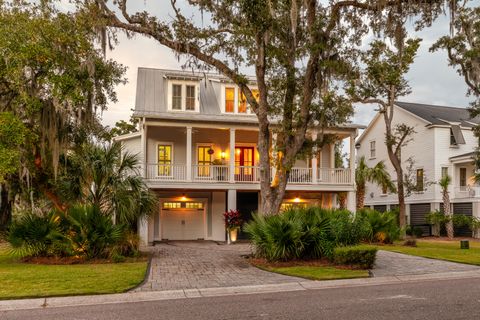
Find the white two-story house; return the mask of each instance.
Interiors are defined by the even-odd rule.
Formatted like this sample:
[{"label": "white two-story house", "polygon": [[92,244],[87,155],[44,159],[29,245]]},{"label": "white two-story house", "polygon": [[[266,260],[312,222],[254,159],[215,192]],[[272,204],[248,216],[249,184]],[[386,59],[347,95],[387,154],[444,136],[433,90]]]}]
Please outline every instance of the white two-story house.
[{"label": "white two-story house", "polygon": [[[470,119],[468,111],[464,108],[459,108],[401,102],[397,102],[394,111],[393,124],[399,124],[404,123],[414,127],[415,131],[411,141],[402,150],[401,154],[404,171],[407,166],[406,160],[411,157],[414,161],[414,173],[418,190],[425,190],[416,192],[406,199],[408,220],[411,225],[421,226],[426,224],[425,215],[434,210],[443,211],[441,187],[437,183],[443,175],[448,174],[452,179],[449,191],[452,204],[452,209],[455,214],[462,214],[480,216],[480,186],[474,181],[475,168],[473,157],[475,149],[478,145],[478,140],[474,135],[472,130],[480,121],[479,119]],[[385,161],[386,167],[394,180],[396,174],[389,160],[385,144],[385,125],[383,116],[378,112],[374,118],[356,142],[357,150],[357,159],[364,156],[369,166],[373,166],[381,160]],[[379,211],[390,209],[398,205],[397,194],[389,193],[374,184],[367,184],[365,204]]]},{"label": "white two-story house", "polygon": [[[239,209],[244,221],[248,221],[259,206],[259,153],[257,149],[258,129],[257,118],[250,109],[239,89],[227,79],[217,74],[194,73],[190,72],[139,68],[138,75],[134,116],[140,118],[140,132],[118,137],[127,151],[138,154],[142,164],[141,172],[148,186],[157,193],[160,200],[158,212],[140,226],[139,233],[144,243],[166,240],[195,240],[199,239],[224,241],[226,237],[223,214],[228,209]],[[354,210],[354,172],[348,168],[334,168],[334,144],[323,147],[312,159],[298,159],[296,166],[292,169],[283,206],[299,204],[316,204],[326,207],[337,206],[337,192],[347,192],[349,207]],[[354,143],[359,126],[349,124],[341,127],[326,129],[326,133],[334,134],[338,139],[350,139],[351,155],[355,152]],[[252,80],[251,90],[256,94],[255,84]],[[311,130],[308,135],[316,135],[317,131]],[[354,155],[349,165],[353,168]]]}]

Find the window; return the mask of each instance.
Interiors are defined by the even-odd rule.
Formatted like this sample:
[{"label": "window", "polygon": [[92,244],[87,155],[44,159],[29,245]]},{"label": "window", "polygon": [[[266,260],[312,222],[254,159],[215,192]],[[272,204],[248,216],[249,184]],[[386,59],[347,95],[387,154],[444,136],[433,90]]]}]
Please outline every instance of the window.
[{"label": "window", "polygon": [[172,109],[175,110],[182,110],[182,85],[177,84],[173,84],[172,87]]},{"label": "window", "polygon": [[257,89],[253,89],[251,90],[252,94],[258,103],[259,100],[259,90]]},{"label": "window", "polygon": [[466,187],[467,183],[467,172],[466,168],[460,168],[460,177],[459,181],[460,183],[460,187]]},{"label": "window", "polygon": [[371,141],[370,144],[370,158],[375,158],[376,156],[376,141]]},{"label": "window", "polygon": [[424,170],[422,169],[417,169],[416,174],[416,187],[418,192],[420,192],[424,191]]},{"label": "window", "polygon": [[190,209],[197,209],[199,210],[204,208],[204,204],[201,202],[164,202],[162,206],[163,209],[183,209],[181,208]]},{"label": "window", "polygon": [[247,111],[247,103],[245,95],[244,96],[243,92],[240,92],[239,96],[238,107],[238,113],[246,113]]},{"label": "window", "polygon": [[182,204],[181,202],[164,202],[162,207],[164,208],[162,209],[177,209],[181,208]]},{"label": "window", "polygon": [[188,202],[186,203],[185,204],[185,208],[190,209],[203,209],[203,203],[201,202]]},{"label": "window", "polygon": [[450,129],[450,145],[452,146],[456,146],[459,144],[465,144],[465,140],[462,133],[461,129],[459,125],[452,125]]},{"label": "window", "polygon": [[443,178],[447,176],[448,174],[448,167],[442,167],[441,170],[441,177]]},{"label": "window", "polygon": [[235,88],[230,87],[226,87],[228,88],[225,88],[225,112],[229,113],[233,113],[234,111],[235,93]]},{"label": "window", "polygon": [[161,176],[167,176],[171,175],[171,167],[172,161],[171,163],[172,155],[172,146],[170,145],[158,145],[158,175]]},{"label": "window", "polygon": [[188,111],[194,111],[195,109],[195,86],[191,85],[187,85],[186,88],[186,104],[185,109]]},{"label": "window", "polygon": [[198,157],[197,161],[198,167],[197,176],[200,177],[206,177],[210,176],[210,167],[212,160],[212,156],[211,152],[214,150],[209,146],[198,146],[197,153],[197,157]]}]

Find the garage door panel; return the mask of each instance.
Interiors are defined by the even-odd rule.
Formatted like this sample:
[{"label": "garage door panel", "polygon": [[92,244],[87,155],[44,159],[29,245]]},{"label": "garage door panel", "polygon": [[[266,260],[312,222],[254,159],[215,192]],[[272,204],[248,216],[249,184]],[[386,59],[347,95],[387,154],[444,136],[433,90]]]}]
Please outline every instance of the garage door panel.
[{"label": "garage door panel", "polygon": [[180,210],[162,210],[162,238],[172,240],[195,240],[204,238],[204,211],[196,209],[184,209]]},{"label": "garage door panel", "polygon": [[431,207],[430,203],[424,203],[422,204],[410,204],[410,225],[413,226],[420,228],[423,230],[423,235],[430,235],[430,228],[427,224],[426,219],[427,214],[431,211]]}]

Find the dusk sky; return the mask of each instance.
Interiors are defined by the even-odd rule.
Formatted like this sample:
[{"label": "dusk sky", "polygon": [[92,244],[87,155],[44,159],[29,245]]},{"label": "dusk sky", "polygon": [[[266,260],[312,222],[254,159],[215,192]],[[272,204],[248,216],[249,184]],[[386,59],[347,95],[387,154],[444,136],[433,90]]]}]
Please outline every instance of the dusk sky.
[{"label": "dusk sky", "polygon": [[[469,100],[466,96],[466,86],[461,78],[454,69],[448,66],[447,58],[445,52],[430,53],[428,48],[441,36],[449,33],[449,21],[447,17],[440,17],[433,26],[416,33],[411,32],[411,36],[419,37],[423,39],[417,58],[408,76],[412,89],[412,94],[401,100],[413,102],[466,107]],[[138,67],[166,68],[171,69],[180,69],[182,64],[171,50],[161,46],[154,41],[140,36],[128,39],[123,34],[119,34],[119,43],[114,50],[108,53],[108,57],[117,61],[128,67],[126,75],[128,83],[117,87],[118,103],[111,103],[108,109],[103,115],[103,124],[112,125],[119,120],[128,120],[134,107],[137,71]],[[353,122],[367,125],[374,115],[374,106],[358,105],[356,111]],[[169,6],[169,1],[162,1],[153,3],[148,1],[134,3],[137,10],[147,10],[151,12],[164,12],[162,16],[169,16],[162,6]]]}]

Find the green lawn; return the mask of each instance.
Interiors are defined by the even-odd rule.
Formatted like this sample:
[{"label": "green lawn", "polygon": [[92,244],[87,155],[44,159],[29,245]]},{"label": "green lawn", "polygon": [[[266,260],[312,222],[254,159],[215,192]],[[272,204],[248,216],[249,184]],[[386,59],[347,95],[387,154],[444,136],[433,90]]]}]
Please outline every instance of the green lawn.
[{"label": "green lawn", "polygon": [[90,264],[68,265],[40,265],[21,263],[16,259],[9,256],[5,248],[0,247],[0,299],[6,299],[71,295],[118,293],[123,292],[134,287],[143,281],[146,270],[147,262],[138,262],[111,264]]},{"label": "green lawn", "polygon": [[331,266],[292,266],[290,267],[266,267],[265,269],[269,271],[291,276],[301,277],[313,280],[330,280],[341,279],[362,278],[369,277],[368,270],[359,270],[341,269]]},{"label": "green lawn", "polygon": [[380,250],[385,250],[402,253],[418,256],[456,262],[476,265],[480,265],[480,242],[476,242],[470,241],[470,249],[466,250],[461,250],[459,241],[423,240],[417,240],[417,247],[413,247],[403,246],[402,243],[397,243],[393,245],[387,245],[375,246]]}]

